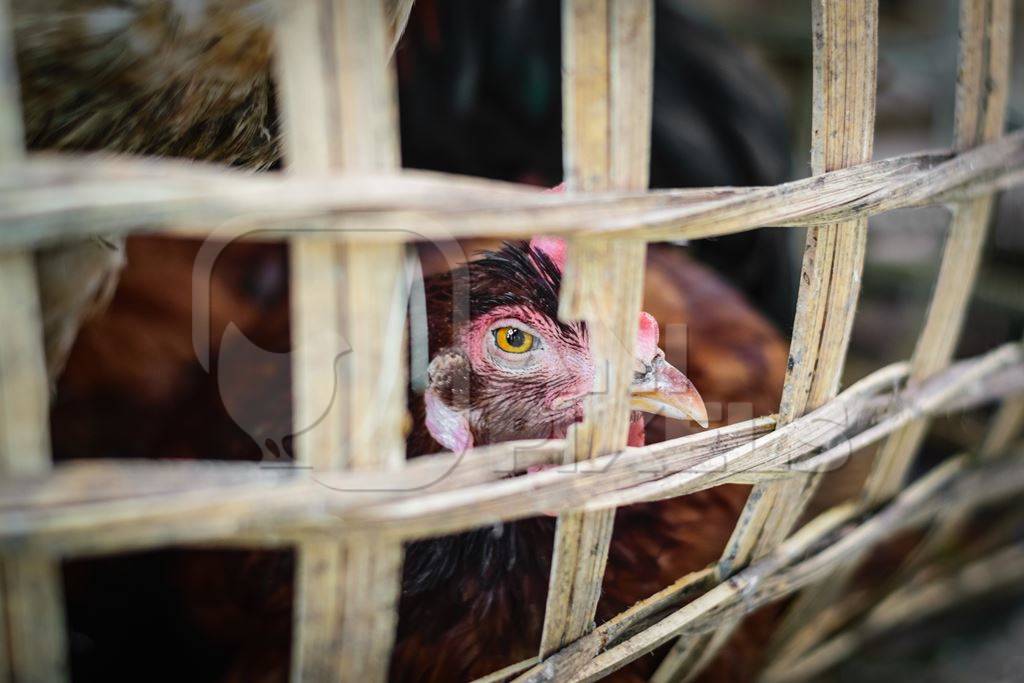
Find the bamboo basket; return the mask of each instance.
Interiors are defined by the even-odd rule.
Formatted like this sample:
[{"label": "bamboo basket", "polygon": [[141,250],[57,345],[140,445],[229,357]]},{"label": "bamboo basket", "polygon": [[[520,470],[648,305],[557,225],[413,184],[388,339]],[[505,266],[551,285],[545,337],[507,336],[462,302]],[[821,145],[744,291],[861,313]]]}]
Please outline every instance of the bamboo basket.
[{"label": "bamboo basket", "polygon": [[[1024,134],[1004,135],[1010,50],[1011,0],[962,0],[954,149],[872,162],[877,52],[877,0],[813,0],[813,177],[773,187],[647,191],[651,110],[653,15],[652,0],[563,0],[564,196],[478,179],[400,170],[393,79],[387,60],[411,4],[405,0],[311,0],[291,5],[277,28],[277,60],[286,172],[253,176],[217,167],[154,159],[24,155],[7,2],[0,2],[0,293],[0,569],[0,681],[60,681],[68,678],[59,562],[62,558],[187,543],[298,548],[293,680],[385,681],[395,629],[403,542],[555,510],[559,514],[545,623],[537,656],[481,680],[596,680],[665,643],[675,642],[653,680],[687,680],[698,674],[749,611],[795,595],[772,646],[765,681],[795,681],[810,678],[880,632],[963,599],[1012,585],[1024,576],[1024,547],[1011,543],[950,573],[923,571],[979,507],[1024,492],[1024,346],[1012,344],[952,363],[996,191],[1024,182]],[[341,353],[334,340],[316,336],[318,320],[350,321],[345,388],[324,421],[296,441],[297,469],[264,469],[255,464],[90,461],[52,466],[47,435],[48,394],[33,251],[97,232],[149,231],[224,239],[288,239],[291,255],[296,421],[311,415],[334,378],[319,370]],[[343,286],[345,276],[391,292],[402,274],[407,229],[425,238],[558,234],[570,239],[559,314],[591,323],[595,354],[610,391],[587,399],[585,420],[568,441],[512,443],[404,461],[405,361],[401,343],[375,344],[405,308],[375,309]],[[616,340],[633,338],[648,241],[726,235],[765,226],[806,229],[807,240],[784,397],[778,414],[637,449],[625,449],[632,350]],[[952,218],[938,279],[914,355],[838,391],[860,287],[869,216],[892,209],[937,204],[949,207]],[[683,495],[732,481],[755,486],[722,558],[596,627],[593,622],[616,506]],[[906,486],[907,473],[933,415],[995,402],[1000,404],[983,444]],[[828,467],[876,442],[882,445],[862,495],[793,530]],[[911,527],[927,533],[883,594],[844,593],[852,573],[872,547]],[[514,457],[518,466],[577,461],[573,477],[545,470],[508,478],[502,465]],[[359,239],[332,237],[331,230],[358,223]]]}]

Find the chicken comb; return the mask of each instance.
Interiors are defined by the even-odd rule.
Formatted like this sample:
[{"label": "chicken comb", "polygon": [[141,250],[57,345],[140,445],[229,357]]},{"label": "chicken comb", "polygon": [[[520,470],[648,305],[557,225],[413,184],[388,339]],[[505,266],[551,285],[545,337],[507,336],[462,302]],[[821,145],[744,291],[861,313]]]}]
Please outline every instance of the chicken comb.
[{"label": "chicken comb", "polygon": [[[566,244],[565,240],[559,237],[543,236],[531,238],[530,243],[531,248],[548,256],[560,271],[564,271],[565,262]],[[561,194],[565,192],[566,188],[566,184],[564,182],[544,191],[546,193],[554,193]]]},{"label": "chicken comb", "polygon": [[566,255],[566,243],[563,238],[544,236],[539,236],[531,239],[530,244],[531,249],[546,255],[558,269],[560,272],[564,270]]}]

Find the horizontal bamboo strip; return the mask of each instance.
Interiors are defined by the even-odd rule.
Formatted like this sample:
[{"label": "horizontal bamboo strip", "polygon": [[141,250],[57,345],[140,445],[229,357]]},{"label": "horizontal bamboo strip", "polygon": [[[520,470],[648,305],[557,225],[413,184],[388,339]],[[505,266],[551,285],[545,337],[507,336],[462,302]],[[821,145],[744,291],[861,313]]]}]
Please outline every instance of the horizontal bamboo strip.
[{"label": "horizontal bamboo strip", "polygon": [[739,232],[763,226],[805,226],[850,220],[900,208],[958,201],[1024,182],[1024,134],[1022,130],[994,143],[955,156],[948,153],[914,154],[857,166],[771,187],[662,190],[644,193],[588,193],[584,195],[555,195],[508,183],[418,171],[347,177],[304,176],[290,178],[278,173],[253,174],[209,165],[168,160],[48,155],[31,157],[16,169],[0,169],[0,248],[27,247],[93,234],[99,224],[111,235],[140,230],[161,230],[194,237],[278,239],[296,228],[295,223],[345,213],[358,214],[366,240],[378,233],[403,233],[420,240],[467,236],[526,236],[535,234],[626,233],[638,239],[653,240],[703,237]]},{"label": "horizontal bamboo strip", "polygon": [[[318,473],[307,471],[261,471],[259,465],[165,464],[81,464],[61,466],[52,474],[16,483],[0,481],[0,550],[32,550],[76,554],[202,542],[243,542],[251,546],[370,532],[403,538],[418,538],[459,531],[497,522],[574,509],[601,509],[673,495],[683,495],[733,481],[749,481],[752,472],[786,477],[790,464],[826,449],[831,459],[818,465],[839,466],[850,453],[842,445],[889,417],[884,428],[871,434],[879,439],[915,417],[947,409],[963,409],[1024,391],[1024,348],[1012,343],[980,357],[960,362],[917,388],[893,391],[907,374],[903,363],[875,372],[823,407],[770,434],[772,419],[761,419],[606,456],[573,466],[569,473],[555,468],[509,479],[511,458],[521,456],[518,469],[534,463],[555,462],[564,444],[558,441],[498,445],[466,453],[464,471],[456,455],[446,454],[413,460],[402,473]],[[641,496],[630,495],[630,487],[660,481]],[[98,490],[94,482],[115,471],[107,490]],[[440,488],[394,490],[395,486],[431,484]]]},{"label": "horizontal bamboo strip", "polygon": [[1024,460],[1019,447],[1013,457],[982,467],[972,467],[970,457],[960,457],[946,462],[901,492],[892,502],[864,518],[854,505],[841,506],[828,511],[807,524],[775,550],[732,577],[636,635],[601,653],[581,668],[570,680],[574,682],[594,681],[622,667],[677,636],[698,635],[716,627],[724,620],[736,619],[809,584],[902,531],[926,523],[939,514],[949,502],[975,506],[1019,495],[1024,484]]},{"label": "horizontal bamboo strip", "polygon": [[875,607],[863,621],[823,643],[797,661],[788,663],[783,667],[766,669],[761,680],[765,683],[793,683],[817,676],[870,642],[895,629],[932,616],[970,600],[1005,591],[1018,593],[1024,580],[1024,546],[1014,545],[975,561],[952,575],[926,580],[913,580],[895,590]]}]

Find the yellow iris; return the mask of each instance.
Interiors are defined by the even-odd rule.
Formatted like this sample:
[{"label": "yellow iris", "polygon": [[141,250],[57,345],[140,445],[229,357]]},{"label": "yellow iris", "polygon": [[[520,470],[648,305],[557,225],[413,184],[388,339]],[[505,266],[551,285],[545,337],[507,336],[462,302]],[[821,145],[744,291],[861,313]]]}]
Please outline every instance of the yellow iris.
[{"label": "yellow iris", "polygon": [[534,337],[533,335],[518,328],[510,327],[502,327],[494,330],[495,342],[499,349],[509,353],[520,354],[531,350],[534,344]]}]

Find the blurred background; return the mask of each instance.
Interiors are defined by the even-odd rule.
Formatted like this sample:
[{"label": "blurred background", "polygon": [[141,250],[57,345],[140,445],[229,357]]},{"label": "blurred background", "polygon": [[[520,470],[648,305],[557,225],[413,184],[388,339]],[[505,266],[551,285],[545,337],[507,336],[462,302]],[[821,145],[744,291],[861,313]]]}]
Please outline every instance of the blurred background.
[{"label": "blurred background", "polygon": [[[917,151],[951,147],[957,47],[958,2],[954,0],[881,0],[880,5],[878,89],[875,158],[880,159]],[[948,216],[942,208],[897,211],[872,219],[862,301],[858,313],[849,367],[850,379],[861,376],[879,364],[910,356],[938,269]],[[713,2],[686,2],[687,9],[724,29],[767,68],[786,96],[794,178],[809,174],[811,98],[808,3],[801,0],[717,0]],[[1024,194],[1019,187],[1000,196],[960,353],[970,356],[1005,340],[1019,338],[1024,324],[1024,277],[1024,230],[1021,223]],[[1024,124],[1024,45],[1019,39],[1024,30],[1024,13],[1018,3],[1013,31],[1016,39],[1007,129],[1012,130]],[[968,443],[975,434],[962,437],[948,432],[950,441]],[[794,249],[802,244],[802,233],[792,231]]]},{"label": "blurred background", "polygon": [[[880,159],[921,150],[948,148],[952,141],[959,1],[953,0],[880,0],[877,120],[874,157]],[[863,286],[846,373],[846,384],[887,363],[911,356],[937,274],[949,217],[942,207],[893,212],[872,218]],[[1000,596],[914,626],[863,649],[854,658],[820,679],[842,683],[894,679],[910,681],[1018,681],[1024,660],[1024,612],[1020,595]],[[721,27],[767,69],[786,96],[793,176],[809,175],[811,96],[808,3],[803,0],[717,0],[685,3],[688,10]],[[969,356],[1022,336],[1024,329],[1024,188],[1015,188],[1000,196],[957,355]],[[984,434],[990,409],[936,419],[918,466],[918,473],[950,454],[966,449]],[[1024,7],[1014,2],[1014,50],[1007,130],[1021,128],[1024,118]],[[802,249],[803,231],[791,231],[791,249]]]}]

